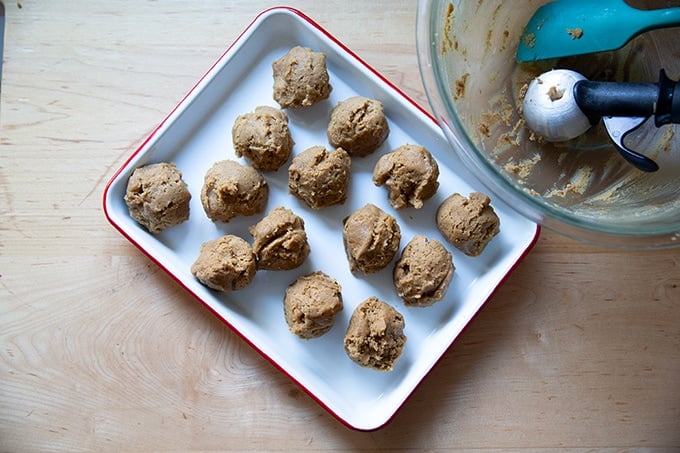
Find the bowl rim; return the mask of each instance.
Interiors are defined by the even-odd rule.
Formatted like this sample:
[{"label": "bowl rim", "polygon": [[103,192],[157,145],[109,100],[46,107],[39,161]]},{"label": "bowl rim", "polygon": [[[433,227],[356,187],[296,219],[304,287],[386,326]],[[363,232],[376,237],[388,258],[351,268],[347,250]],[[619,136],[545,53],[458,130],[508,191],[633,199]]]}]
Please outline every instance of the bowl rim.
[{"label": "bowl rim", "polygon": [[680,224],[651,229],[646,232],[623,228],[614,228],[593,218],[588,220],[576,216],[566,209],[560,209],[538,202],[535,197],[525,191],[520,190],[508,180],[507,176],[497,170],[481,153],[477,152],[474,143],[459,120],[455,106],[445,102],[443,93],[447,93],[448,89],[443,84],[442,69],[437,59],[432,56],[438,52],[438,21],[442,16],[438,7],[442,4],[454,4],[451,0],[443,2],[435,0],[418,0],[416,19],[416,44],[419,69],[426,96],[437,122],[446,136],[452,149],[461,159],[469,171],[481,181],[488,190],[508,204],[525,217],[553,231],[579,241],[592,244],[627,249],[660,249],[680,247]]}]

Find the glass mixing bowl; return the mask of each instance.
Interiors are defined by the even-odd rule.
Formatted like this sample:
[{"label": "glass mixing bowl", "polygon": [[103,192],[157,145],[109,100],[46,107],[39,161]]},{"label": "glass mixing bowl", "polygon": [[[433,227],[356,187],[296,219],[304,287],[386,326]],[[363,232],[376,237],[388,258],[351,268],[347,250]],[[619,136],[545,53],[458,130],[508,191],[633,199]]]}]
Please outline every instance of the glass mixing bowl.
[{"label": "glass mixing bowl", "polygon": [[[422,80],[433,112],[451,145],[471,172],[487,187],[491,195],[502,199],[528,218],[552,230],[586,242],[631,249],[680,247],[680,125],[667,125],[657,129],[652,118],[627,138],[626,145],[654,159],[661,168],[655,173],[645,173],[628,164],[617,152],[601,122],[576,139],[560,143],[547,143],[527,129],[521,115],[521,99],[528,83],[535,77],[553,68],[573,69],[591,80],[657,82],[662,67],[673,81],[680,79],[680,28],[647,31],[616,51],[529,63],[518,64],[515,59],[516,48],[524,27],[534,11],[547,1],[461,0],[419,0],[417,19],[417,49]],[[679,1],[629,1],[632,6],[643,8],[677,6]]]}]

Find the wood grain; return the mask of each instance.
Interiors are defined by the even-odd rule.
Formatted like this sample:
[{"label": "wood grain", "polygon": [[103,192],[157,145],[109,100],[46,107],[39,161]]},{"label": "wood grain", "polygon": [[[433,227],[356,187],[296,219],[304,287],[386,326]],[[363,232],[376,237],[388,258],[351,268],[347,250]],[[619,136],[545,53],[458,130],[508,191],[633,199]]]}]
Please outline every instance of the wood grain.
[{"label": "wood grain", "polygon": [[[498,291],[389,424],[372,433],[354,432],[338,422],[213,316],[105,222],[100,201],[106,181],[259,11],[276,3],[264,1],[24,1],[6,2],[7,20],[1,101],[0,168],[0,451],[354,451],[358,450],[435,451],[679,451],[680,443],[680,256],[678,251],[624,252],[590,246],[544,231],[535,248]],[[291,1],[425,107],[415,51],[415,1],[371,2],[349,0]]]}]

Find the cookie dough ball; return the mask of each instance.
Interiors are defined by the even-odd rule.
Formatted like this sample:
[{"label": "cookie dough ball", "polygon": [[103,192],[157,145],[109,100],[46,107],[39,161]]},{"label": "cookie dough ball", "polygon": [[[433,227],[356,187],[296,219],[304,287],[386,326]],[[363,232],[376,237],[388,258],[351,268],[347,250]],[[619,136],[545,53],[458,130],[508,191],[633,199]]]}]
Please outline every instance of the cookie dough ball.
[{"label": "cookie dough ball", "polygon": [[473,192],[468,198],[456,193],[447,198],[439,207],[436,216],[436,221],[438,229],[449,242],[468,256],[479,256],[487,245],[500,230],[500,221],[490,203],[489,197],[483,193]]},{"label": "cookie dough ball", "polygon": [[421,146],[407,144],[400,147],[391,152],[380,157],[374,168],[373,181],[376,186],[385,185],[388,191],[389,203],[396,209],[401,209],[410,206],[418,209],[422,207],[424,202],[435,194],[439,186],[438,180],[439,174],[438,164],[428,150]]},{"label": "cookie dough ball", "polygon": [[422,235],[416,235],[406,246],[395,265],[393,275],[394,284],[399,296],[403,299],[406,305],[415,306],[429,306],[442,299],[447,291],[455,270],[451,254],[440,242],[435,239],[430,240]]},{"label": "cookie dough ball", "polygon": [[182,178],[182,173],[176,167],[174,163],[156,163],[137,168],[133,172],[128,181],[126,193],[124,199],[128,207],[130,216],[153,233],[158,233],[167,228],[180,224],[189,218],[191,194]]},{"label": "cookie dough ball", "polygon": [[346,352],[351,359],[360,365],[382,371],[391,371],[395,363],[402,353],[407,339],[403,332],[405,325],[404,318],[396,309],[375,297],[370,297],[358,306],[352,314],[344,339],[344,347]]},{"label": "cookie dough ball", "polygon": [[260,221],[248,230],[253,237],[253,249],[256,256],[258,269],[277,270],[288,270],[293,269],[301,265],[310,253],[310,249],[304,227],[304,220],[290,210],[279,205]]},{"label": "cookie dough ball", "polygon": [[328,140],[333,146],[343,148],[352,156],[362,157],[373,153],[385,140],[389,133],[389,127],[384,112],[382,103],[372,99],[356,96],[341,102],[332,110],[327,130]]},{"label": "cookie dough ball", "polygon": [[322,146],[313,146],[296,156],[289,167],[289,192],[306,203],[310,208],[317,209],[346,202],[349,183],[351,160],[347,152],[340,148],[330,152]]},{"label": "cookie dough ball", "polygon": [[342,310],[343,306],[341,291],[341,286],[332,278],[322,272],[316,272],[299,277],[286,290],[284,300],[284,315],[290,331],[302,338],[307,339],[318,337],[326,333],[331,329],[336,314]]},{"label": "cookie dough ball", "polygon": [[319,101],[328,98],[332,88],[330,84],[326,64],[326,54],[319,52],[315,52],[308,48],[297,46],[291,49],[287,54],[272,63],[274,83],[273,90],[273,99],[283,108],[299,108],[312,105]]},{"label": "cookie dough ball", "polygon": [[288,117],[281,110],[267,106],[259,106],[252,112],[238,116],[232,128],[232,137],[235,153],[239,157],[244,157],[257,169],[263,171],[276,171],[287,162],[290,157],[294,143],[288,127]]},{"label": "cookie dough ball", "polygon": [[396,219],[373,204],[368,204],[348,216],[343,223],[343,241],[351,272],[361,271],[365,274],[375,273],[386,267],[392,260],[398,251],[401,237],[401,232]]},{"label": "cookie dough ball", "polygon": [[231,291],[241,289],[248,285],[256,275],[256,265],[255,256],[250,245],[243,239],[234,235],[227,235],[220,238],[202,244],[199,256],[191,267],[191,273],[203,284],[211,288],[222,291]]},{"label": "cookie dough ball", "polygon": [[201,193],[201,202],[208,217],[213,221],[229,222],[233,218],[239,215],[249,216],[263,212],[268,200],[268,185],[262,176],[253,168],[231,160],[224,160],[214,164],[206,173]]}]

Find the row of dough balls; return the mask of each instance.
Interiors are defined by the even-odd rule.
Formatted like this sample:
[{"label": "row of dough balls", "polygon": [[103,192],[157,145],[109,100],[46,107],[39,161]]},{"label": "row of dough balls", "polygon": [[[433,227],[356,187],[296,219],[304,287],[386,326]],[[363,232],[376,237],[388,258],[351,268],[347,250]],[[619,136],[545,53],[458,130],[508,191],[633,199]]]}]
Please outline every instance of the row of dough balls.
[{"label": "row of dough balls", "polygon": [[[295,143],[288,125],[289,118],[283,110],[267,105],[256,106],[252,112],[243,113],[236,118],[232,127],[232,138],[235,154],[239,157],[244,157],[259,171],[276,171],[288,161]],[[382,102],[361,96],[353,96],[338,103],[331,111],[326,131],[328,141],[333,147],[344,149],[351,157],[365,157],[379,148],[389,134],[389,126],[385,116]]]},{"label": "row of dough balls", "polygon": [[[154,234],[186,221],[189,217],[191,194],[181,172],[174,163],[161,162],[136,168],[129,178],[124,198],[131,217]],[[201,191],[201,201],[207,216],[214,221],[227,222],[239,215],[249,216],[263,212],[267,204],[269,191],[267,182],[255,169],[232,160],[216,162],[206,173]],[[349,174],[349,159],[341,151],[329,152],[322,147],[312,147],[295,158],[289,169],[289,190],[315,209],[345,201]],[[499,231],[499,220],[492,207],[488,196],[474,191],[468,199],[457,193],[448,197],[438,208],[436,218],[437,227],[450,243],[469,256],[478,256]],[[388,177],[384,180],[396,190],[390,190],[390,201],[393,206],[416,205],[422,206],[422,200],[433,195],[433,191],[417,190],[409,192],[399,189],[399,178]],[[374,169],[374,180],[384,175],[386,167],[402,171],[409,166],[394,163],[415,150],[419,153],[425,148],[405,145],[381,157]],[[363,270],[360,258],[351,262],[352,266]],[[417,187],[432,187],[436,184],[425,184]],[[430,160],[431,155],[424,151]]]},{"label": "row of dough balls", "polygon": [[[362,366],[382,371],[391,371],[402,354],[407,338],[404,333],[405,323],[403,315],[390,305],[373,296],[360,303],[353,311],[343,339],[344,350],[352,360]],[[297,278],[286,290],[284,298],[284,315],[291,331],[303,338],[314,338],[322,335],[332,328],[335,315],[343,309],[341,288],[337,281],[322,272],[315,272]]]},{"label": "row of dough balls", "polygon": [[[152,233],[158,233],[189,219],[191,194],[181,172],[174,163],[161,162],[136,168],[129,178],[125,198],[130,216]],[[201,203],[208,218],[213,221],[227,222],[238,216],[247,216],[263,213],[269,198],[269,187],[265,179],[255,168],[227,159],[215,163],[206,171],[200,193]],[[350,181],[351,158],[341,147],[331,152],[322,146],[313,146],[294,157],[289,168],[288,188],[290,193],[315,210],[345,202]],[[379,158],[374,170],[373,179],[376,185],[386,185],[390,204],[397,209],[409,206],[419,207],[437,191],[438,168],[436,162],[425,148],[413,145],[404,145]]]},{"label": "row of dough balls", "polygon": [[[285,207],[278,206],[257,223],[248,229],[254,241],[252,245],[238,236],[230,234],[203,243],[198,257],[191,267],[191,272],[206,286],[221,291],[233,291],[241,289],[250,284],[258,270],[292,270],[302,265],[311,252],[304,226],[304,220]],[[393,281],[398,294],[406,305],[428,306],[443,299],[455,270],[451,253],[438,241],[419,234],[413,237],[403,249],[393,268]],[[397,255],[400,246],[401,232],[395,218],[374,205],[368,204],[350,215],[343,223],[343,242],[351,273],[367,275],[379,272],[387,267]]]},{"label": "row of dough balls", "polygon": [[[379,148],[389,134],[389,127],[382,105],[379,101],[362,97],[353,97],[339,103],[332,111],[328,128],[329,143],[336,149],[329,150],[319,145],[310,147],[294,157],[289,168],[289,191],[312,208],[317,209],[345,202],[350,177],[351,157],[365,157]],[[437,163],[428,150],[421,146],[405,144],[380,158],[374,169],[373,180],[377,186],[387,187],[390,204],[397,209],[410,206],[420,208],[425,200],[433,196],[438,187],[439,168]],[[268,106],[257,106],[254,111],[238,116],[231,131],[235,153],[239,157],[243,157],[256,169],[262,171],[276,171],[290,159],[294,142],[288,127],[288,117],[281,110]]]}]

